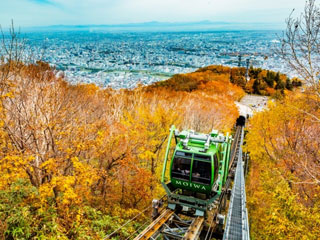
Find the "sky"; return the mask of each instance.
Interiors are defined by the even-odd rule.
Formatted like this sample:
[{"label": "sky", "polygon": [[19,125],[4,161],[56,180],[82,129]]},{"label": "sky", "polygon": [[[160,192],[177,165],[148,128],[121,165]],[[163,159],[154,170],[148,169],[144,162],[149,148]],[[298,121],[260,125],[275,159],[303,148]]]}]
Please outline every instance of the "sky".
[{"label": "sky", "polygon": [[63,25],[116,24],[148,22],[152,21],[167,22],[195,22],[204,20],[243,23],[283,23],[294,8],[298,12],[302,12],[305,0],[0,0],[0,24],[3,26],[8,26],[13,18],[15,26],[25,27],[40,26]]}]

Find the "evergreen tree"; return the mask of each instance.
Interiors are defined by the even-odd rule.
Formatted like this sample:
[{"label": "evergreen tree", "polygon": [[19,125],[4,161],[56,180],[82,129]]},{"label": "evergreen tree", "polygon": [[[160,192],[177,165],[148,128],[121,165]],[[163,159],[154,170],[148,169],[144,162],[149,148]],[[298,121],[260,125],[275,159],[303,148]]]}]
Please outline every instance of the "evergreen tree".
[{"label": "evergreen tree", "polygon": [[280,81],[280,74],[278,71],[277,73],[274,80],[277,84],[277,86]]},{"label": "evergreen tree", "polygon": [[293,85],[290,79],[288,77],[286,80],[286,89],[291,90],[293,89]]},{"label": "evergreen tree", "polygon": [[274,80],[275,78],[274,74],[270,71],[267,71],[267,75],[265,79],[264,77],[264,81],[267,83],[269,87],[273,88],[274,84]]},{"label": "evergreen tree", "polygon": [[253,90],[254,92],[252,93],[259,94],[260,94],[260,83],[258,79],[256,79],[253,84]]}]

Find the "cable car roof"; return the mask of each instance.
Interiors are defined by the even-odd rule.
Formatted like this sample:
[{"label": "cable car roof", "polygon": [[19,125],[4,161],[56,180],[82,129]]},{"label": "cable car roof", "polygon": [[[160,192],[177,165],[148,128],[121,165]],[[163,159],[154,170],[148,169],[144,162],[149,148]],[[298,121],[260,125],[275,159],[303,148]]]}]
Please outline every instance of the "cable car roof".
[{"label": "cable car roof", "polygon": [[227,138],[222,134],[221,135],[218,131],[214,130],[209,134],[201,134],[196,132],[192,130],[179,132],[178,130],[175,130],[175,133],[174,133],[178,143],[177,148],[183,151],[187,151],[194,152],[201,154],[213,154],[217,151],[218,144],[225,143],[227,142]]}]

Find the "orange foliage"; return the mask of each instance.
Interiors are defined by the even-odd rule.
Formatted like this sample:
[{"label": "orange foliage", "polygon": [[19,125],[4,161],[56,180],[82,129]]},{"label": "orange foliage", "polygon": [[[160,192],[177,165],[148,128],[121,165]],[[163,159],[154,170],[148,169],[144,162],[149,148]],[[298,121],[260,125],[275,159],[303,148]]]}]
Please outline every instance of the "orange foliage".
[{"label": "orange foliage", "polygon": [[[264,70],[260,68],[252,68],[248,69],[248,82],[246,77],[246,69],[243,67],[232,67],[234,68],[213,65],[197,70],[197,72],[209,75],[218,77],[223,76],[229,81],[234,84],[244,89],[247,93],[251,93],[263,95],[268,95],[272,96],[276,98],[280,95],[283,95],[284,90],[291,90],[302,85],[302,81],[296,78],[290,79],[284,74],[277,73],[269,70]],[[187,83],[192,85],[193,81]],[[175,75],[173,78],[177,78]]]},{"label": "orange foliage", "polygon": [[[47,64],[41,62],[34,64],[21,66],[19,71],[6,80],[8,88],[2,91],[1,105],[0,146],[2,150],[0,161],[0,191],[7,189],[20,179],[25,179],[38,193],[32,194],[25,200],[42,213],[50,209],[56,210],[60,233],[72,238],[80,238],[81,231],[73,233],[75,227],[80,227],[81,223],[88,221],[83,213],[85,207],[95,208],[107,214],[114,214],[116,208],[140,209],[149,205],[152,198],[164,194],[159,182],[161,166],[169,128],[173,124],[179,127],[208,132],[213,128],[224,130],[230,130],[239,114],[233,101],[239,100],[244,94],[242,89],[230,83],[227,73],[219,75],[209,71],[180,75],[148,87],[141,86],[133,90],[124,90],[102,89],[93,84],[70,85],[64,79],[56,77],[54,72]],[[95,232],[87,229],[86,234],[97,237]],[[224,71],[228,68],[220,67],[218,71]]]}]

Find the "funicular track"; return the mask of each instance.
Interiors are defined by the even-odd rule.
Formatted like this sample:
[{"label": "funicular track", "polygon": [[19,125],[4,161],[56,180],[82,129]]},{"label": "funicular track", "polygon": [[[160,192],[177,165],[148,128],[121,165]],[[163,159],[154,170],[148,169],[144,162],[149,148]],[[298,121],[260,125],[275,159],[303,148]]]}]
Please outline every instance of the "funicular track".
[{"label": "funicular track", "polygon": [[[232,191],[226,225],[223,239],[234,240],[242,239],[245,240],[250,240],[249,232],[248,215],[246,205],[246,197],[245,188],[244,171],[245,171],[242,153],[242,148],[239,148],[240,152],[239,151],[238,156],[235,176],[234,179],[234,185]],[[243,140],[243,132],[241,138]]]},{"label": "funicular track", "polygon": [[170,239],[185,240],[193,240],[198,239],[209,240],[214,236],[217,238],[222,238],[223,234],[224,217],[220,213],[225,210],[228,196],[230,193],[230,185],[234,178],[239,157],[242,153],[241,147],[243,143],[244,125],[244,119],[242,124],[237,121],[236,130],[231,148],[228,177],[226,183],[221,192],[219,198],[215,201],[214,206],[210,213],[210,218],[206,219],[203,217],[197,217],[183,216],[179,211],[175,211],[168,209],[164,209],[156,219],[136,237],[133,240],[141,240],[150,239],[154,240],[159,239],[172,240]]}]

